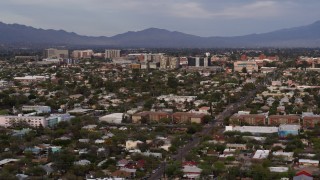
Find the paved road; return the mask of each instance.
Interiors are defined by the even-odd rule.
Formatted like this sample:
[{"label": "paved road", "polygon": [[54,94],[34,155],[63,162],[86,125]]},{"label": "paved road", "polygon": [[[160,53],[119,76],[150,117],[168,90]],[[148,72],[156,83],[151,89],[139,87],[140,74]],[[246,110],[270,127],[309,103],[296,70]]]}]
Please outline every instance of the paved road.
[{"label": "paved road", "polygon": [[[182,147],[180,147],[175,155],[171,155],[171,159],[182,160],[183,160],[188,153],[195,147],[200,143],[201,138],[200,136],[206,135],[210,135],[214,127],[218,127],[224,120],[224,118],[228,117],[237,112],[240,107],[244,104],[248,102],[255,97],[256,93],[263,88],[263,85],[259,85],[256,89],[251,91],[247,93],[247,95],[243,97],[237,102],[231,104],[227,106],[223,112],[216,116],[215,121],[203,127],[202,131],[200,132],[198,137],[195,133],[193,136],[193,139],[189,143]],[[159,168],[148,178],[151,180],[161,179],[161,177],[163,177],[165,169],[166,164],[167,163],[163,162],[159,165]]]}]

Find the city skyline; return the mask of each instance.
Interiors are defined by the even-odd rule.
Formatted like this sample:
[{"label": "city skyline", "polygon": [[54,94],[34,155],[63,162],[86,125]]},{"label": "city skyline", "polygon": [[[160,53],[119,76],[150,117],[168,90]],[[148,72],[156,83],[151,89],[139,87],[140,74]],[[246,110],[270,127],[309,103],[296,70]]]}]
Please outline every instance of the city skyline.
[{"label": "city skyline", "polygon": [[21,0],[13,0],[9,2],[0,2],[0,11],[1,21],[5,23],[15,23],[29,25],[37,28],[52,29],[61,29],[77,33],[82,35],[99,36],[111,36],[129,31],[137,31],[152,27],[165,29],[187,33],[205,37],[208,36],[233,36],[257,33],[262,33],[280,29],[306,25],[317,21],[320,14],[317,10],[318,5],[320,5],[320,1],[310,0],[306,3],[301,1],[287,0],[282,1],[272,0],[248,0],[240,1],[230,0],[226,2],[220,2],[216,0],[201,0],[197,1],[185,0],[165,0],[161,1],[149,0],[137,0],[133,1],[125,0],[110,0],[106,1],[98,0],[68,0],[67,2],[60,0],[50,0],[46,1],[36,0],[25,1]]}]

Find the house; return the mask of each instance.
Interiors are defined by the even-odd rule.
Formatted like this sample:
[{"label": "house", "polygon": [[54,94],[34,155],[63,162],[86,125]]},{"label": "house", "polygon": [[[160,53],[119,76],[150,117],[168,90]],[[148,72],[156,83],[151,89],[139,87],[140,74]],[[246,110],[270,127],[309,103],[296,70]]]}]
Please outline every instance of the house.
[{"label": "house", "polygon": [[237,150],[247,150],[246,144],[231,144],[229,143],[225,145],[227,146],[225,147],[229,148],[233,148]]},{"label": "house", "polygon": [[182,176],[188,179],[199,179],[200,177],[200,175],[202,171],[203,170],[197,167],[197,163],[193,162],[184,162],[182,165],[182,171],[184,175]]},{"label": "house", "polygon": [[282,173],[287,172],[288,172],[289,168],[287,167],[269,167],[270,172]]},{"label": "house", "polygon": [[138,141],[128,140],[127,139],[126,143],[125,147],[126,145],[126,150],[137,149],[138,148],[138,144],[142,144],[144,142],[137,140]]},{"label": "house", "polygon": [[19,161],[19,159],[14,159],[10,158],[8,159],[4,159],[0,161],[0,165],[1,167],[7,164],[13,163]]},{"label": "house", "polygon": [[119,178],[130,179],[131,177],[131,173],[126,171],[120,170],[118,170],[116,171],[110,174],[112,175],[110,176],[114,177],[111,179],[115,178]]},{"label": "house", "polygon": [[85,125],[87,126],[84,126],[81,128],[89,131],[92,131],[96,129],[97,127],[97,125]]},{"label": "house", "polygon": [[196,100],[197,96],[179,96],[171,94],[169,95],[162,95],[156,98],[161,101],[162,100],[166,101],[167,102],[171,102],[171,101],[179,103],[190,102],[192,102]]},{"label": "house", "polygon": [[312,174],[306,171],[300,171],[295,174],[297,175],[293,177],[293,180],[313,180]]},{"label": "house", "polygon": [[116,166],[122,168],[120,167],[124,167],[130,162],[128,160],[124,159],[118,161]]},{"label": "house", "polygon": [[262,114],[242,114],[236,113],[230,117],[230,123],[233,124],[244,125],[242,124],[253,125],[265,125],[266,123],[266,116]]},{"label": "house", "polygon": [[200,108],[199,109],[199,113],[206,114],[210,114],[210,107],[204,106]]},{"label": "house", "polygon": [[53,167],[52,166],[53,163],[52,162],[44,165],[41,165],[40,167],[45,170],[47,175],[49,175],[53,173],[54,171]]},{"label": "house", "polygon": [[289,124],[299,124],[300,122],[300,117],[296,115],[271,115],[270,117],[269,115],[268,125],[272,125]]},{"label": "house", "polygon": [[148,151],[146,152],[141,153],[142,155],[150,157],[151,156],[158,158],[162,158],[162,153],[159,153],[151,152]]},{"label": "house", "polygon": [[82,160],[81,160],[74,162],[75,165],[86,166],[86,165],[90,165],[92,163],[88,160],[84,160],[86,159]]},{"label": "house", "polygon": [[272,155],[277,158],[282,157],[284,160],[289,162],[294,160],[294,156],[293,158],[294,153],[292,152],[280,152],[276,151],[278,152],[273,152]]},{"label": "house", "polygon": [[269,154],[270,154],[270,150],[257,150],[254,155],[253,158],[255,160],[260,160],[268,158]]},{"label": "house", "polygon": [[319,160],[304,159],[299,159],[299,165],[306,166],[313,166],[318,167],[319,163]]},{"label": "house", "polygon": [[236,149],[227,148],[223,151],[223,155],[234,154],[236,151]]},{"label": "house", "polygon": [[29,179],[29,176],[25,174],[16,174],[16,176],[18,179],[19,180],[25,180]]}]

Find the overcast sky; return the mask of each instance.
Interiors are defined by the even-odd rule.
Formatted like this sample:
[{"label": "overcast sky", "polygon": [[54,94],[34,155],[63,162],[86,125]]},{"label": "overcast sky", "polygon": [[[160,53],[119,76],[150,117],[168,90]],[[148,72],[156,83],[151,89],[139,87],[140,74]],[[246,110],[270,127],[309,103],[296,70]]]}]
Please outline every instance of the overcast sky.
[{"label": "overcast sky", "polygon": [[97,36],[101,35],[110,36],[129,31],[137,31],[152,27],[160,28],[175,31],[179,31],[195,35],[204,36],[228,36],[267,32],[280,29],[310,24],[320,19],[320,0],[2,0],[0,3],[0,21],[7,23],[16,23],[28,25],[39,28],[50,29],[61,29],[74,32],[83,35],[92,35]]}]

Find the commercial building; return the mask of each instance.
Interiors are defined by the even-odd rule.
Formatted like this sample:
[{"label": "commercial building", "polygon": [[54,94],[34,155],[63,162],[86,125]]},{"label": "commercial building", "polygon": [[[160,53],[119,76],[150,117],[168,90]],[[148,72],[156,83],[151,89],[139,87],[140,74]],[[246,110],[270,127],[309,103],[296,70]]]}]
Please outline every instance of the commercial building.
[{"label": "commercial building", "polygon": [[90,59],[94,54],[93,50],[74,50],[72,53],[72,57],[75,59]]},{"label": "commercial building", "polygon": [[63,49],[59,49],[49,48],[50,49],[45,49],[44,52],[44,58],[54,59],[55,58],[60,58],[64,59],[69,58],[69,54],[68,50]]},{"label": "commercial building", "polygon": [[238,61],[234,62],[234,71],[237,72],[242,72],[244,68],[245,68],[248,73],[251,73],[255,71],[258,72],[258,66],[256,62],[254,61]]},{"label": "commercial building", "polygon": [[300,126],[301,125],[291,125],[283,124],[279,126],[279,129],[278,133],[280,137],[287,137],[289,135],[297,135],[299,134]]},{"label": "commercial building", "polygon": [[112,49],[108,49],[106,50],[105,51],[105,58],[107,59],[111,59],[120,57],[120,54],[121,50]]},{"label": "commercial building", "polygon": [[254,134],[267,134],[278,133],[278,127],[274,127],[260,126],[226,126],[225,129],[225,131],[238,131],[242,133],[247,132]]},{"label": "commercial building", "polygon": [[175,57],[166,56],[162,56],[162,58],[160,60],[160,69],[178,69],[180,65],[180,63],[179,58]]},{"label": "commercial building", "polygon": [[22,111],[27,112],[35,111],[36,112],[40,114],[43,113],[51,113],[51,107],[49,106],[35,106],[23,105],[22,107]]},{"label": "commercial building", "polygon": [[103,121],[109,123],[113,123],[118,124],[122,123],[123,118],[124,114],[122,113],[112,113],[114,114],[110,114],[99,118],[100,121]]},{"label": "commercial building", "polygon": [[14,80],[18,81],[24,84],[28,84],[34,82],[40,82],[44,81],[49,77],[43,76],[25,76],[23,77],[14,77]]},{"label": "commercial building", "polygon": [[206,67],[211,66],[211,60],[207,57],[189,57],[187,58],[188,62],[188,66],[201,67]]}]

